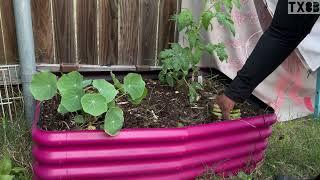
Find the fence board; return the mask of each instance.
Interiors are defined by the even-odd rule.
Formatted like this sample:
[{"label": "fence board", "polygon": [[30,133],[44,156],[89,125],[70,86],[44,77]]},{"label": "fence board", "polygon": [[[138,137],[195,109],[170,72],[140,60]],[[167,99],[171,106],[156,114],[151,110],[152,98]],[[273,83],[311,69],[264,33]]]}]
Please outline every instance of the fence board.
[{"label": "fence board", "polygon": [[139,17],[140,19],[139,38],[140,42],[139,47],[139,51],[141,54],[141,58],[138,59],[138,64],[141,65],[154,65],[156,56],[156,44],[158,36],[157,35],[157,28],[158,6],[158,2],[161,0],[140,0],[140,13]]},{"label": "fence board", "polygon": [[35,45],[36,61],[38,63],[48,63],[55,64],[54,55],[53,30],[52,20],[51,1],[49,0],[33,0],[31,1],[32,9],[32,19],[33,23],[34,41]]},{"label": "fence board", "polygon": [[119,29],[118,54],[119,52],[118,59],[118,64],[124,65],[135,65],[140,57],[140,53],[138,52],[139,36],[139,1],[135,0],[119,0],[119,22],[120,24]]},{"label": "fence board", "polygon": [[118,61],[118,5],[117,0],[98,0],[99,8],[98,12],[99,28],[99,45],[98,43],[99,49],[99,64],[102,65],[116,65]]},{"label": "fence board", "polygon": [[75,63],[76,61],[75,38],[74,24],[73,5],[73,1],[71,0],[52,0],[53,2],[54,27],[55,34],[56,56],[57,63]]},{"label": "fence board", "polygon": [[8,64],[14,64],[18,63],[17,58],[17,48],[16,39],[15,24],[14,15],[13,4],[12,0],[1,0],[1,15],[2,19],[1,20],[2,26],[2,30],[3,34],[2,35],[4,44],[3,42],[6,62]]},{"label": "fence board", "polygon": [[164,49],[169,47],[170,45],[170,43],[175,42],[175,22],[172,20],[170,20],[173,15],[177,13],[177,9],[178,9],[177,5],[177,1],[181,2],[179,1],[181,0],[161,0],[160,10],[163,10],[160,12],[159,31],[159,38],[160,36],[158,43],[158,52],[159,52]]},{"label": "fence board", "polygon": [[[103,65],[157,65],[157,53],[163,49],[168,47],[168,42],[175,42],[175,25],[173,21],[169,22],[169,18],[177,11],[177,2],[181,0],[72,0],[31,0],[34,36],[35,40],[36,60],[39,63],[57,64],[62,63],[74,63],[78,62],[82,64]],[[17,63],[17,49],[12,0],[0,0],[1,23],[0,26],[0,64],[13,64]]]},{"label": "fence board", "polygon": [[93,0],[77,0],[77,11],[76,9],[77,15],[77,41],[78,45],[77,48],[78,55],[78,59],[81,64],[98,64],[97,47],[97,1]]}]

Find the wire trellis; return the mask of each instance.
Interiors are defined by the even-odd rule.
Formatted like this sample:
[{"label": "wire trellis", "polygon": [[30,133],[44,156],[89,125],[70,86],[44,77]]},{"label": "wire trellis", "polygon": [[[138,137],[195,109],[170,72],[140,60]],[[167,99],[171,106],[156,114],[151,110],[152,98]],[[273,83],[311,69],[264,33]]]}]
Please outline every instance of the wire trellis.
[{"label": "wire trellis", "polygon": [[20,77],[19,74],[20,70],[19,65],[0,65],[0,113],[0,117],[4,117],[9,118],[12,122],[15,116],[16,116],[23,111],[23,99],[20,85],[21,85]]}]

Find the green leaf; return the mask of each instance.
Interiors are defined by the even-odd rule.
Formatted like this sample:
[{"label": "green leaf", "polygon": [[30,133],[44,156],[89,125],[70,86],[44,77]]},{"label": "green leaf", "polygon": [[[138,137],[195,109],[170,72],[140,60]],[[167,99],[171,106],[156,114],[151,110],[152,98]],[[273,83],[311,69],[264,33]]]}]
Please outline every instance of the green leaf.
[{"label": "green leaf", "polygon": [[60,114],[65,114],[69,112],[62,104],[59,104],[58,111]]},{"label": "green leaf", "polygon": [[117,135],[120,130],[122,129],[124,121],[123,110],[118,107],[112,107],[114,108],[110,108],[106,114],[104,124],[104,129],[107,134],[113,136]]},{"label": "green leaf", "polygon": [[92,80],[85,80],[83,81],[82,82],[82,88],[84,88],[91,85],[92,84]]},{"label": "green leaf", "polygon": [[216,12],[221,12],[221,8],[222,2],[221,1],[217,1],[215,4],[214,9],[215,7]]},{"label": "green leaf", "polygon": [[175,71],[171,73],[171,75],[174,80],[174,81],[179,79],[180,71]]},{"label": "green leaf", "polygon": [[116,104],[115,100],[112,101],[108,103],[108,108],[112,108],[116,106]]},{"label": "green leaf", "polygon": [[193,86],[189,86],[189,94],[188,92],[189,98],[189,102],[192,103],[196,101],[198,94],[196,91],[196,90]]},{"label": "green leaf", "polygon": [[8,175],[0,175],[0,180],[13,180],[14,176]]},{"label": "green leaf", "polygon": [[119,91],[116,90],[114,86],[110,83],[104,80],[95,80],[93,81],[93,85],[99,92],[99,93],[105,97],[108,104],[110,102],[115,98]]},{"label": "green leaf", "polygon": [[142,100],[146,97],[148,93],[148,89],[146,88],[145,88],[142,96],[139,98],[135,100],[130,100],[132,104],[136,105],[140,104]]},{"label": "green leaf", "polygon": [[197,42],[199,39],[199,33],[198,33],[195,31],[189,31],[185,34],[187,35],[189,44],[191,48],[195,47],[197,43]]},{"label": "green leaf", "polygon": [[162,70],[166,73],[167,70],[169,70],[173,69],[173,60],[171,57],[170,59],[166,59],[162,61],[163,65],[161,66],[163,67]]},{"label": "green leaf", "polygon": [[191,85],[195,90],[202,90],[203,88],[201,84],[197,82],[192,82]]},{"label": "green leaf", "polygon": [[162,83],[166,82],[165,77],[166,73],[165,73],[162,71],[161,70],[158,76],[158,77],[161,83],[162,81]]},{"label": "green leaf", "polygon": [[193,24],[193,16],[191,10],[187,9],[182,10],[177,16],[176,14],[176,18],[178,25],[178,30],[181,31],[186,27],[192,24]]},{"label": "green leaf", "polygon": [[185,55],[185,59],[184,57],[181,61],[181,67],[182,71],[189,71],[190,67],[190,60],[188,59],[190,59],[189,55]]},{"label": "green leaf", "polygon": [[213,55],[215,51],[215,50],[217,47],[218,46],[211,43],[209,43],[208,45],[207,43],[206,49],[209,54]]},{"label": "green leaf", "polygon": [[224,61],[228,59],[228,56],[225,50],[225,47],[223,46],[219,46],[221,47],[218,47],[215,51],[217,55],[218,56],[220,61]]},{"label": "green leaf", "polygon": [[224,7],[226,12],[230,14],[232,10],[233,5],[232,0],[225,0],[223,1]]},{"label": "green leaf", "polygon": [[235,36],[235,29],[234,24],[230,16],[223,13],[218,13],[217,12],[216,17],[219,23],[225,26],[228,30],[232,32],[233,36]]},{"label": "green leaf", "polygon": [[172,88],[174,85],[174,80],[171,74],[169,73],[167,74],[166,75],[166,81]]},{"label": "green leaf", "polygon": [[82,97],[81,102],[83,109],[85,112],[94,116],[99,116],[104,113],[108,110],[108,104],[105,97],[100,94],[96,93],[94,94],[87,94]]},{"label": "green leaf", "polygon": [[125,92],[122,82],[121,84],[120,81],[116,78],[115,74],[114,74],[111,72],[112,79],[114,83],[114,85],[123,95]]},{"label": "green leaf", "polygon": [[210,42],[206,47],[206,51],[207,49],[208,53],[212,54],[216,53],[216,54],[221,62],[222,61],[229,59],[228,58],[228,56],[225,50],[225,48],[224,44],[220,43],[216,44],[212,44]]},{"label": "green leaf", "polygon": [[85,93],[83,89],[71,89],[64,92],[62,96],[61,103],[64,108],[68,111],[70,112],[74,112],[82,109],[81,103],[81,99],[84,95]]},{"label": "green leaf", "polygon": [[83,87],[83,77],[79,72],[75,71],[71,72],[67,74],[64,74],[58,81],[57,85],[59,90],[61,94],[64,94],[66,91],[74,89],[82,89]]},{"label": "green leaf", "polygon": [[171,49],[166,49],[162,51],[161,51],[159,55],[160,58],[163,59],[164,59],[174,56],[174,51]]},{"label": "green leaf", "polygon": [[35,99],[41,101],[48,100],[52,98],[57,92],[57,78],[53,73],[49,72],[39,72],[41,73],[34,74],[32,78],[30,90]]},{"label": "green leaf", "polygon": [[204,11],[201,16],[201,22],[203,26],[207,31],[209,27],[210,24],[211,26],[211,20],[212,20],[214,16],[213,12],[212,12],[209,10],[205,11]]},{"label": "green leaf", "polygon": [[0,175],[9,175],[11,171],[12,167],[12,163],[9,157],[5,155],[4,156],[1,160],[0,163]]},{"label": "green leaf", "polygon": [[180,62],[179,60],[175,60],[174,62],[173,60],[173,68],[175,71],[179,71],[181,67]]},{"label": "green leaf", "polygon": [[198,49],[200,48],[195,48],[193,56],[194,58],[193,57],[193,62],[195,65],[199,63],[201,59],[202,54],[202,50]]},{"label": "green leaf", "polygon": [[139,98],[143,95],[145,86],[145,82],[143,80],[141,75],[134,73],[129,73],[128,75],[124,77],[124,87],[125,91],[129,94],[133,101]]},{"label": "green leaf", "polygon": [[173,43],[172,42],[171,47],[174,51],[175,53],[180,52],[183,50],[182,46],[178,43]]},{"label": "green leaf", "polygon": [[83,116],[81,115],[77,115],[72,119],[74,120],[76,124],[84,124],[85,122],[85,120]]}]

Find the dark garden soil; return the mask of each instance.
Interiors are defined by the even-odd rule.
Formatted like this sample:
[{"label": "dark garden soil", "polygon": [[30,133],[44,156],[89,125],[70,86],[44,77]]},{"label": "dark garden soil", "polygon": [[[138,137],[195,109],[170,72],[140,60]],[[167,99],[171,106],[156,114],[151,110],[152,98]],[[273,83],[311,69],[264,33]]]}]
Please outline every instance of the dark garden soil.
[{"label": "dark garden soil", "polygon": [[[125,121],[124,128],[157,128],[180,127],[191,125],[205,124],[220,121],[210,113],[210,105],[214,100],[216,95],[222,92],[225,85],[228,81],[219,75],[215,75],[205,79],[204,84],[204,90],[200,91],[201,96],[198,102],[192,105],[189,104],[187,88],[181,87],[172,88],[172,87],[166,85],[162,85],[159,81],[150,79],[146,80],[148,91],[148,96],[144,99],[140,105],[132,105],[124,99],[117,104],[124,110]],[[65,130],[88,129],[88,124],[78,125],[73,121],[73,116],[76,114],[71,114],[62,115],[57,112],[57,109],[60,101],[57,97],[52,100],[44,102],[42,106],[42,112],[41,116],[40,127],[46,130]],[[256,116],[256,115],[269,113],[265,109],[253,104],[246,102],[245,103],[235,105],[242,110],[241,111],[242,117]],[[101,124],[103,124],[102,117],[101,120],[90,120],[89,129],[100,129]]]}]

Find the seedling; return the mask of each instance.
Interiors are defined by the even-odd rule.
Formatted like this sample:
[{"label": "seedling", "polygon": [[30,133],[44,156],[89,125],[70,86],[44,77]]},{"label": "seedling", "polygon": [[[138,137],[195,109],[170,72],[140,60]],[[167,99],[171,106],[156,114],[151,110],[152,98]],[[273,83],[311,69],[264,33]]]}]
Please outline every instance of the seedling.
[{"label": "seedling", "polygon": [[[222,119],[222,112],[220,108],[217,104],[214,104],[212,108],[212,114],[219,119]],[[237,119],[241,117],[241,113],[240,109],[232,109],[234,110],[230,111],[230,119]]]},{"label": "seedling", "polygon": [[[199,71],[198,65],[203,54],[205,52],[218,57],[220,61],[226,61],[228,58],[224,44],[220,43],[214,44],[210,43],[206,43],[204,39],[201,35],[202,30],[208,31],[213,29],[212,23],[215,18],[220,24],[225,26],[234,35],[235,33],[234,24],[231,18],[231,12],[234,3],[239,8],[240,4],[239,0],[213,0],[209,1],[205,1],[206,7],[202,12],[199,19],[195,18],[190,10],[186,9],[183,10],[172,18],[177,23],[179,32],[183,34],[183,39],[187,41],[187,45],[183,47],[180,43],[172,43],[170,49],[165,49],[160,53],[160,57],[162,64],[162,69],[159,75],[159,80],[171,86],[180,85],[188,86],[189,94],[189,100],[191,103],[197,100],[199,95],[197,91],[202,89],[202,85],[194,80]],[[188,81],[187,76],[191,70],[192,76],[191,81]]]},{"label": "seedling", "polygon": [[[74,71],[67,74],[63,74],[58,80],[57,76],[50,72],[41,72],[34,75],[33,76],[31,84],[31,92],[35,99],[39,101],[44,101],[49,100],[58,95],[61,97],[61,101],[57,111],[62,114],[71,113],[75,113],[74,120],[76,124],[84,124],[86,120],[104,118],[104,129],[107,134],[114,136],[119,132],[123,125],[124,121],[124,117],[122,109],[116,104],[120,97],[126,97],[132,104],[139,104],[147,95],[147,91],[144,80],[142,79],[141,75],[134,73],[130,73],[124,77],[124,84],[120,83],[113,73],[111,74],[114,84],[109,83],[105,80],[100,79],[96,80],[84,80],[84,77],[78,72]],[[93,130],[96,128],[89,122],[88,129]]]}]

